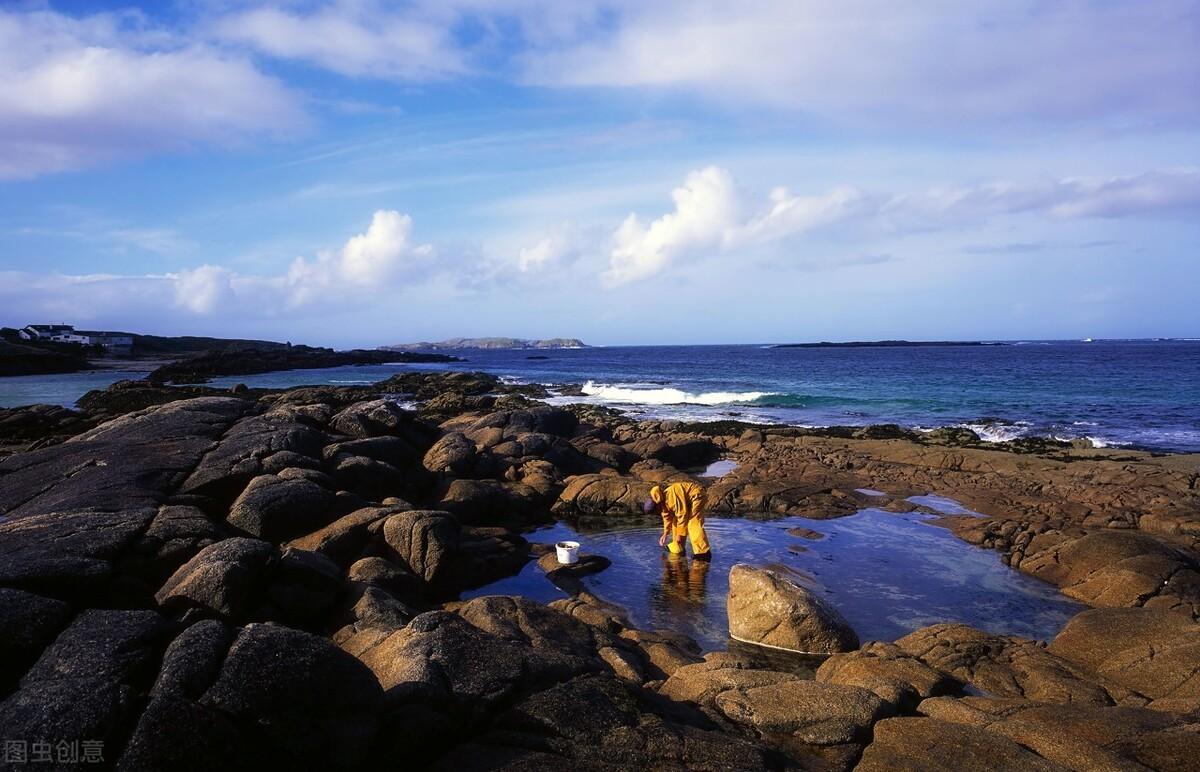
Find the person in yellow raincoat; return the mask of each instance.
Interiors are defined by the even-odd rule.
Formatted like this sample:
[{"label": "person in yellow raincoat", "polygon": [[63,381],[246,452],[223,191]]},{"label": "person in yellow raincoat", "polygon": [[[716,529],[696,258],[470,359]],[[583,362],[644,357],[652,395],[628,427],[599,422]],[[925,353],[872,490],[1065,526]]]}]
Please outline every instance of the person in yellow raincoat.
[{"label": "person in yellow raincoat", "polygon": [[704,487],[692,482],[678,482],[663,486],[654,486],[650,492],[650,498],[645,504],[646,514],[658,513],[663,519],[663,532],[658,544],[667,547],[672,554],[684,554],[684,536],[691,542],[693,557],[704,560],[711,558],[711,550],[703,524],[703,518],[706,500]]}]

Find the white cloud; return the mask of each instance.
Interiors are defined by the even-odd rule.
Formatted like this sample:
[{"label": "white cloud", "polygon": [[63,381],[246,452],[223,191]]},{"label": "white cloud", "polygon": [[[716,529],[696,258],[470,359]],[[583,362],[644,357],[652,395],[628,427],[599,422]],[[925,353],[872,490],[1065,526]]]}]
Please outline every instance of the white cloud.
[{"label": "white cloud", "polygon": [[614,244],[608,269],[601,278],[610,285],[619,285],[651,276],[663,270],[678,252],[688,249],[703,248],[719,244],[736,221],[738,204],[731,174],[722,168],[711,166],[690,173],[682,186],[675,189],[671,194],[675,204],[675,210],[645,225],[636,214],[630,214],[614,233]]},{"label": "white cloud", "polygon": [[727,102],[775,105],[838,120],[851,120],[875,127],[882,121],[941,126],[947,117],[995,127],[997,122],[1068,121],[1130,117],[1148,124],[1176,120],[1194,123],[1200,114],[1200,56],[1194,43],[1200,12],[1190,0],[1143,3],[1068,2],[1052,3],[999,2],[986,5],[940,0],[902,4],[880,0],[814,0],[785,3],[757,0],[735,3],[678,1],[634,4],[609,3],[609,12],[583,35],[525,53],[527,81],[552,86],[650,87],[683,89]]},{"label": "white cloud", "polygon": [[107,161],[203,144],[236,142],[255,135],[276,135],[297,129],[304,121],[297,97],[280,82],[260,72],[248,61],[201,44],[177,40],[168,33],[147,28],[140,16],[101,14],[78,19],[48,11],[24,12],[0,11],[0,179],[30,177],[41,174],[83,168]]},{"label": "white cloud", "polygon": [[[1200,169],[1186,168],[1104,178],[1067,178],[1038,182],[999,181],[975,186],[949,186],[896,194],[867,192],[855,186],[839,185],[825,194],[798,196],[779,186],[771,191],[764,206],[741,204],[731,174],[722,168],[712,166],[689,173],[683,186],[672,191],[675,209],[647,225],[634,212],[612,233],[613,247],[607,268],[600,276],[608,286],[616,286],[656,276],[682,255],[696,260],[707,252],[729,252],[782,242],[837,225],[857,227],[859,238],[895,235],[931,229],[974,226],[996,217],[1032,214],[1051,219],[1196,216],[1200,209]],[[758,211],[747,217],[738,216],[740,211]],[[832,267],[831,261],[817,263]]]},{"label": "white cloud", "polygon": [[541,273],[562,267],[572,262],[582,255],[583,243],[586,237],[579,227],[572,223],[568,222],[554,227],[532,246],[521,248],[518,253],[517,262],[517,271],[522,274]]},{"label": "white cloud", "polygon": [[880,215],[901,224],[923,221],[931,225],[972,220],[994,215],[1036,212],[1063,219],[1088,217],[1119,218],[1143,215],[1170,216],[1200,209],[1200,169],[1185,167],[1137,174],[1099,178],[1073,177],[1031,182],[1000,181],[974,186],[947,186],[891,196],[880,208]]},{"label": "white cloud", "polygon": [[222,39],[243,44],[271,57],[302,60],[347,76],[367,76],[404,81],[436,79],[464,73],[467,69],[462,51],[456,46],[448,23],[423,18],[409,9],[403,12],[369,3],[330,3],[306,12],[269,8],[256,8],[227,15],[214,23],[215,34]]},{"label": "white cloud", "polygon": [[769,195],[769,206],[766,211],[747,222],[739,231],[739,240],[751,242],[768,242],[854,217],[867,211],[872,204],[870,197],[860,189],[847,185],[835,188],[827,194],[814,196],[794,196],[784,187],[775,188]]},{"label": "white cloud", "polygon": [[381,210],[374,213],[371,224],[365,233],[354,236],[337,252],[321,252],[313,261],[299,256],[290,266],[284,281],[289,304],[302,305],[323,294],[338,294],[346,290],[390,286],[399,278],[430,266],[435,251],[430,244],[416,245],[411,244],[412,218],[395,211]]},{"label": "white cloud", "polygon": [[233,300],[234,292],[231,284],[232,274],[227,270],[218,266],[206,264],[194,269],[186,270],[167,278],[174,282],[175,304],[180,307],[197,314],[210,314]]},{"label": "white cloud", "polygon": [[208,264],[169,273],[137,275],[77,275],[0,271],[0,308],[20,318],[69,318],[83,320],[131,315],[176,314],[181,311],[200,317],[260,318],[286,315],[304,310],[354,308],[374,292],[393,292],[434,279],[440,272],[432,245],[411,242],[412,218],[395,211],[376,211],[366,232],[350,237],[340,249],[320,252],[312,259],[297,257],[285,272],[265,275],[243,275],[218,265]]}]

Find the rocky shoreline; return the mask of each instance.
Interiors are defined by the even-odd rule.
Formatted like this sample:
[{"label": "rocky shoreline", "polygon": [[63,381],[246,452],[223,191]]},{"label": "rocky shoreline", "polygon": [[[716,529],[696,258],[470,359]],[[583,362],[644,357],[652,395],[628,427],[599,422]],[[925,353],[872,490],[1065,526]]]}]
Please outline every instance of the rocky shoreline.
[{"label": "rocky shoreline", "polygon": [[355,365],[399,363],[444,363],[464,361],[459,358],[441,354],[359,349],[346,351],[300,345],[266,350],[238,349],[208,351],[159,366],[147,375],[147,380],[156,383],[191,384],[205,383],[212,377],[230,375],[244,375],[300,369],[315,369]]},{"label": "rocky shoreline", "polygon": [[[955,432],[916,436],[888,427],[828,430],[636,421],[601,407],[544,405],[542,387],[507,385],[480,373],[406,373],[371,386],[231,391],[130,381],[85,396],[78,411],[42,406],[0,411],[0,552],[0,724],[6,741],[101,743],[105,765],[121,769],[542,769],[1192,769],[1200,749],[1200,457],[1041,444],[985,445]],[[910,512],[909,496],[933,493],[952,497],[986,517],[943,517],[938,524],[1089,605],[1047,645],[950,623],[923,628],[892,642],[858,642],[851,629],[805,627],[826,612],[757,575],[738,578],[745,598],[782,591],[796,623],[757,618],[764,601],[738,603],[741,635],[789,643],[822,639],[831,653],[811,670],[770,663],[739,648],[702,655],[694,642],[671,632],[634,629],[620,609],[585,590],[578,574],[605,569],[598,557],[567,571],[545,559],[548,576],[570,596],[547,605],[508,595],[456,598],[547,554],[521,535],[530,526],[556,519],[607,522],[634,518],[651,484],[678,479],[718,457],[737,460],[738,468],[709,486],[713,510],[731,515],[838,517],[868,506]]]}]

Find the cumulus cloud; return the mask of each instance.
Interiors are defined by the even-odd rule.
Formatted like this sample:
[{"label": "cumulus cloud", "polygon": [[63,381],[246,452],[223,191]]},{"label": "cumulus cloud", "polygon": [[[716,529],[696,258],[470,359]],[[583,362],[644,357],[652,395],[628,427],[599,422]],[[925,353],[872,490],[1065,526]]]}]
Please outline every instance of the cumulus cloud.
[{"label": "cumulus cloud", "polygon": [[434,248],[430,244],[413,245],[411,241],[412,219],[396,211],[381,210],[374,213],[370,226],[366,232],[350,238],[338,252],[320,252],[314,260],[297,257],[290,267],[284,280],[288,301],[292,305],[304,304],[323,294],[373,287],[388,286],[403,276],[428,267],[434,255]]},{"label": "cumulus cloud", "polygon": [[141,17],[128,14],[105,14],[76,18],[48,11],[24,12],[0,11],[0,179],[30,177],[46,173],[83,168],[107,161],[203,144],[236,142],[250,136],[278,134],[304,122],[297,97],[279,81],[260,72],[250,61],[149,28]]},{"label": "cumulus cloud", "polygon": [[186,270],[166,278],[173,281],[175,302],[177,306],[198,314],[208,314],[229,303],[234,297],[231,272],[218,266],[206,264],[194,269]]},{"label": "cumulus cloud", "polygon": [[1194,2],[1119,3],[1093,2],[964,4],[950,0],[903,4],[877,0],[815,0],[787,3],[759,0],[731,3],[678,1],[653,3],[606,3],[609,12],[585,35],[527,52],[525,76],[529,82],[555,86],[647,87],[687,89],[725,102],[769,104],[840,120],[932,123],[947,118],[991,123],[997,121],[1065,121],[1131,117],[1149,123],[1196,120],[1200,113],[1200,59],[1194,42],[1200,11]]},{"label": "cumulus cloud", "polygon": [[[1145,217],[1195,217],[1200,211],[1200,169],[1185,168],[1103,178],[1070,178],[1033,182],[1000,181],[974,186],[946,186],[905,193],[870,192],[851,185],[838,186],[823,194],[796,196],[781,186],[772,190],[763,204],[741,202],[730,172],[715,166],[691,172],[682,186],[673,190],[674,210],[647,224],[634,212],[612,234],[613,247],[602,280],[611,287],[658,275],[681,255],[693,259],[711,252],[734,251],[793,239],[828,227],[852,225],[867,234],[889,235],[981,223],[997,216],[1033,214],[1052,219]],[[817,264],[831,268],[836,263],[826,260]]]},{"label": "cumulus cloud", "polygon": [[647,224],[635,214],[630,214],[616,230],[609,268],[601,277],[609,285],[619,285],[651,276],[663,270],[678,252],[688,249],[703,248],[720,244],[736,221],[738,208],[732,176],[722,168],[711,166],[690,173],[682,185],[671,193],[675,206],[673,211]]},{"label": "cumulus cloud", "polygon": [[127,314],[184,313],[206,318],[217,314],[240,318],[275,317],[302,310],[347,308],[373,291],[401,291],[408,283],[421,284],[437,275],[432,245],[413,243],[411,218],[396,211],[376,211],[366,232],[350,237],[340,249],[322,251],[312,258],[297,257],[283,273],[260,275],[241,274],[219,265],[208,264],[169,273],[137,275],[91,275],[41,274],[14,271],[0,272],[0,308],[22,318],[112,319]]}]

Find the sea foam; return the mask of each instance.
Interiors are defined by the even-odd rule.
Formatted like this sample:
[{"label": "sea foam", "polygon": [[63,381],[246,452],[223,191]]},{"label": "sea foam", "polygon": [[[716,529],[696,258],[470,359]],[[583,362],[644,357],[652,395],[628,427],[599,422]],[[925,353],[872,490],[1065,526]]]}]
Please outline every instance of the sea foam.
[{"label": "sea foam", "polygon": [[749,391],[745,392],[713,392],[691,393],[675,388],[634,388],[616,385],[598,384],[592,381],[587,381],[582,388],[583,394],[605,401],[626,404],[666,405],[688,404],[714,405],[752,402],[772,394],[772,392]]}]

